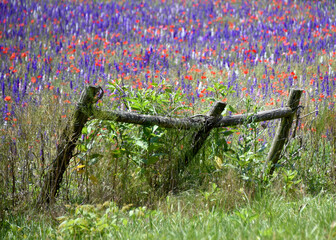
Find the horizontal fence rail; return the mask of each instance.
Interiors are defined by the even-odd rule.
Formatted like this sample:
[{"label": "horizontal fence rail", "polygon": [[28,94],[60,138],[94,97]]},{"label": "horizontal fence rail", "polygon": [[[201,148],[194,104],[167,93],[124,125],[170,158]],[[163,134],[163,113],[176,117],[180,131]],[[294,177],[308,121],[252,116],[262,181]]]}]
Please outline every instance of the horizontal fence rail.
[{"label": "horizontal fence rail", "polygon": [[[197,115],[189,117],[183,118],[177,118],[158,116],[140,114],[132,112],[112,111],[104,111],[96,109],[94,110],[92,118],[100,120],[108,120],[112,121],[136,124],[143,125],[156,125],[160,127],[166,128],[189,129],[196,129],[204,127],[204,122],[214,118],[213,116],[201,115]],[[254,122],[268,121],[271,120],[287,117],[293,114],[293,109],[289,107],[280,108],[271,110],[263,111],[253,114],[241,114],[229,116],[221,117],[217,119],[217,123],[213,127],[215,128],[232,126]]]}]

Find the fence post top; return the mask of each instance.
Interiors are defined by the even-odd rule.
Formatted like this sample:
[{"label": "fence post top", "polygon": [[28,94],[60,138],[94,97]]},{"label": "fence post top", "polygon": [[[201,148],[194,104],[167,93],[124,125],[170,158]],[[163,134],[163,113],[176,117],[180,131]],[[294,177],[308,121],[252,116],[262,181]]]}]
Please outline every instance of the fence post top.
[{"label": "fence post top", "polygon": [[303,89],[297,89],[291,88],[290,91],[288,100],[287,105],[288,106],[293,109],[296,109],[298,107],[302,93],[303,93]]},{"label": "fence post top", "polygon": [[216,101],[209,112],[208,113],[207,115],[210,116],[217,116],[221,115],[221,114],[225,108],[227,104],[225,103],[226,102]]},{"label": "fence post top", "polygon": [[303,92],[304,90],[305,89],[297,88],[290,88],[290,92],[294,91],[295,92]]}]

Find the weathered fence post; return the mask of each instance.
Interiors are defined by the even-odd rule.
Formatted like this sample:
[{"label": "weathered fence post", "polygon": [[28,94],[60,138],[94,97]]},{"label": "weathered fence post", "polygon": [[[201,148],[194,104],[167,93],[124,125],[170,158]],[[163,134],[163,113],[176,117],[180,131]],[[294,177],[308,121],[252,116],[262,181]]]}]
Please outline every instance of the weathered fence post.
[{"label": "weathered fence post", "polygon": [[270,162],[272,163],[269,174],[272,175],[275,169],[280,157],[281,152],[285,143],[288,139],[289,132],[293,121],[294,115],[297,110],[303,90],[299,89],[291,89],[290,91],[289,98],[287,104],[292,110],[292,114],[290,116],[281,118],[276,134],[266,160],[266,163]]},{"label": "weathered fence post", "polygon": [[207,116],[213,118],[210,118],[206,119],[206,121],[204,125],[199,131],[194,134],[191,146],[191,148],[186,152],[183,164],[179,164],[179,172],[183,171],[185,168],[191,161],[196,155],[201,148],[208,136],[209,136],[210,132],[215,126],[220,119],[221,118],[221,114],[225,108],[226,107],[226,103],[217,101],[214,105],[212,109],[208,112]]},{"label": "weathered fence post", "polygon": [[103,91],[101,87],[93,86],[87,86],[81,95],[74,114],[73,117],[63,131],[60,141],[59,145],[57,147],[57,153],[56,157],[52,163],[50,170],[46,174],[39,198],[39,204],[48,203],[53,201],[60,187],[63,177],[63,175],[66,170],[73,155],[72,154],[76,146],[76,143],[81,134],[83,128],[88,119],[92,115],[93,109],[93,104],[97,102],[103,95]]}]

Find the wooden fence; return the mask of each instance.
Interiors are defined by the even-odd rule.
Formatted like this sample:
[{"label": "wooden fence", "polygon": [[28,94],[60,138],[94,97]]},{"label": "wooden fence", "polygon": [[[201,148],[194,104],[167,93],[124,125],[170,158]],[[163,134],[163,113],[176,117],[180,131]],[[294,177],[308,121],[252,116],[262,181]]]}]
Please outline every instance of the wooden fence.
[{"label": "wooden fence", "polygon": [[268,174],[273,174],[275,167],[279,160],[282,149],[288,137],[295,113],[298,109],[299,103],[303,90],[297,89],[291,89],[286,107],[260,112],[253,114],[243,114],[223,117],[221,115],[227,104],[217,101],[207,115],[199,115],[183,118],[176,118],[157,116],[144,115],[131,112],[115,111],[103,111],[96,108],[95,104],[103,95],[103,88],[95,86],[87,86],[82,93],[74,113],[62,134],[60,143],[57,148],[57,154],[50,168],[45,177],[39,199],[39,203],[49,203],[53,201],[59,189],[65,172],[73,155],[74,150],[78,139],[81,135],[83,127],[89,119],[96,119],[144,125],[155,125],[165,128],[189,129],[195,131],[191,145],[187,151],[184,158],[179,166],[179,171],[182,172],[197,154],[213,128],[225,127],[232,126],[254,122],[266,121],[281,118],[276,134],[266,160],[272,164]]}]

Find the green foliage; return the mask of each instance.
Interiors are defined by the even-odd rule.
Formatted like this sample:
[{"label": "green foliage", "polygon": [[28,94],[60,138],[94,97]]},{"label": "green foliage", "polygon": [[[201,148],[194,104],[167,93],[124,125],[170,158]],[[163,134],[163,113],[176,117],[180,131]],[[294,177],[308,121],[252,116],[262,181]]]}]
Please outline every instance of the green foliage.
[{"label": "green foliage", "polygon": [[295,187],[300,183],[302,179],[297,179],[297,175],[298,175],[297,171],[289,170],[284,170],[282,174],[283,176],[284,182],[284,186],[286,193],[293,191],[294,187]]},{"label": "green foliage", "polygon": [[39,212],[30,210],[23,213],[9,214],[0,223],[0,238],[3,239],[56,239],[57,233],[57,224],[47,212]]},{"label": "green foliage", "polygon": [[[222,84],[218,82],[214,82],[212,87],[208,87],[207,90],[213,93],[214,96],[208,100],[215,101],[219,101],[221,98],[224,99],[228,97],[234,93],[236,92],[233,87],[233,86],[228,87],[227,85]],[[230,110],[232,110],[231,108]]]},{"label": "green foliage", "polygon": [[[265,180],[263,176],[263,171],[265,167],[265,149],[267,149],[267,144],[263,144],[263,130],[259,129],[259,124],[253,121],[253,117],[260,109],[253,104],[251,99],[248,97],[243,100],[245,103],[246,114],[250,114],[247,122],[237,128],[234,128],[230,130],[222,130],[216,133],[216,145],[220,144],[224,146],[223,151],[223,158],[227,159],[224,163],[219,157],[221,163],[216,163],[220,165],[220,169],[231,168],[235,170],[245,182],[252,186],[260,184]],[[238,136],[235,147],[233,148],[229,148],[225,138],[232,134]],[[221,136],[218,142],[217,135]],[[252,122],[248,122],[251,118]]]},{"label": "green foliage", "polygon": [[81,205],[74,208],[68,208],[69,215],[58,217],[60,223],[58,227],[59,237],[64,238],[85,239],[102,238],[115,238],[120,235],[121,228],[127,228],[130,223],[132,225],[147,219],[148,219],[157,212],[149,210],[145,207],[132,208],[132,204],[126,205],[121,209],[113,202],[105,202],[104,204],[96,205]]},{"label": "green foliage", "polygon": [[134,89],[130,86],[126,84],[122,84],[119,79],[114,81],[108,84],[107,87],[110,92],[114,93],[114,96],[119,98],[122,104],[130,111],[137,111],[138,113],[145,114],[169,116],[177,116],[177,112],[181,116],[182,111],[186,111],[191,109],[190,107],[182,103],[185,99],[184,100],[185,96],[182,92],[181,88],[174,89],[173,86],[163,80],[161,83],[156,83],[152,82],[149,87],[140,89]]},{"label": "green foliage", "polygon": [[236,207],[230,212],[217,205],[212,205],[208,203],[216,202],[223,197],[224,192],[220,187],[213,184],[208,194],[194,192],[177,195],[170,195],[156,206],[156,210],[151,210],[144,207],[135,207],[128,205],[118,208],[114,202],[108,202],[96,205],[67,206],[66,215],[57,218],[57,222],[53,221],[46,215],[42,215],[40,219],[37,212],[32,220],[30,215],[25,216],[19,215],[8,218],[0,231],[0,238],[5,239],[210,239],[334,239],[336,235],[336,207],[333,195],[320,195],[313,197],[307,197],[293,199],[269,193]]},{"label": "green foliage", "polygon": [[[79,236],[93,236],[93,232],[99,231],[93,224],[98,222],[100,218],[105,217],[110,224],[105,228],[104,232],[94,237],[125,239],[123,238],[140,239],[156,239],[160,238],[171,239],[206,239],[210,238],[221,239],[306,239],[326,238],[331,239],[336,235],[335,227],[336,209],[332,196],[318,196],[314,198],[308,197],[302,199],[298,201],[292,201],[288,199],[274,195],[269,194],[251,203],[237,209],[231,212],[226,212],[218,208],[207,208],[205,204],[196,211],[193,207],[193,201],[187,196],[172,197],[167,198],[165,203],[156,211],[139,208],[129,209],[128,205],[118,211],[114,208],[113,214],[105,214],[110,211],[108,209],[101,211],[100,217],[96,218],[99,207],[90,206],[90,212],[95,217],[93,221],[91,232],[82,233],[77,235],[64,235],[63,226],[62,222],[59,227],[62,237]],[[219,198],[219,195],[215,196],[216,192],[223,192],[213,183],[209,193],[202,193],[204,203],[208,203]],[[66,221],[79,219],[79,215],[76,213],[68,215]]]},{"label": "green foliage", "polygon": [[66,238],[85,239],[90,239],[100,237],[106,234],[108,228],[114,228],[118,229],[118,226],[116,225],[119,209],[114,203],[107,202],[97,208],[92,205],[83,205],[76,207],[72,216],[62,216],[57,218],[61,222],[59,226],[59,230],[62,236]]}]

